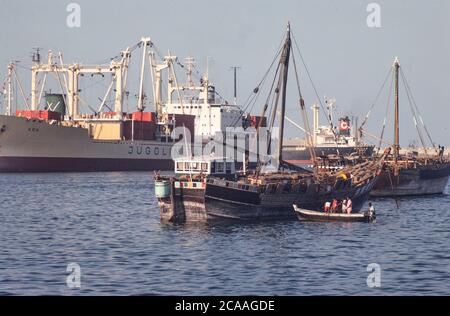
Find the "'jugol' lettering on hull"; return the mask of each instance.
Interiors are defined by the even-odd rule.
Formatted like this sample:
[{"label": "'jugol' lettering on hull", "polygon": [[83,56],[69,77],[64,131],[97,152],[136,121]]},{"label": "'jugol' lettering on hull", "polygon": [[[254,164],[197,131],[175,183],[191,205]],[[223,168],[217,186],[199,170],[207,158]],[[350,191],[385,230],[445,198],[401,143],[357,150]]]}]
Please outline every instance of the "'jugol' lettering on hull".
[{"label": "'jugol' lettering on hull", "polygon": [[167,154],[166,148],[163,147],[161,150],[161,148],[156,146],[152,148],[151,146],[136,146],[130,145],[129,147],[128,154],[131,155],[135,154],[140,155],[144,155],[149,156],[153,154],[153,155],[158,156],[167,156],[168,152]]}]

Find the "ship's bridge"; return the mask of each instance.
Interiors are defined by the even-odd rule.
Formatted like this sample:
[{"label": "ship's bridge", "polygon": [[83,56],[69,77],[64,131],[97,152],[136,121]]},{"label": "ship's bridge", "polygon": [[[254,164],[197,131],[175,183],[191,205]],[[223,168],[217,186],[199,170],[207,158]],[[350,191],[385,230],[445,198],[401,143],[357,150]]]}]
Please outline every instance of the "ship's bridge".
[{"label": "ship's bridge", "polygon": [[197,174],[208,175],[233,175],[236,171],[235,162],[233,159],[225,157],[198,156],[197,156],[192,158],[186,157],[175,159],[175,174],[188,174],[193,175]]}]

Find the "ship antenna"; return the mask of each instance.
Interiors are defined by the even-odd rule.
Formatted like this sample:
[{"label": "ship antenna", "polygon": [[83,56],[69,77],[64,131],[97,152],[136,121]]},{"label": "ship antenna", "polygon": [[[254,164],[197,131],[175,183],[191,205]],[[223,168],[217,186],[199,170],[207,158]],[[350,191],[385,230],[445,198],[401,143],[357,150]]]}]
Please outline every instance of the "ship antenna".
[{"label": "ship antenna", "polygon": [[32,57],[32,62],[38,64],[40,64],[41,60],[40,47],[35,47],[33,48]]},{"label": "ship antenna", "polygon": [[194,58],[191,56],[190,56],[186,58],[187,70],[186,75],[187,73],[187,86],[190,88],[194,86],[193,79],[192,81],[192,76],[194,64]]},{"label": "ship antenna", "polygon": [[237,105],[237,70],[241,68],[242,67],[236,66],[232,66],[231,65],[230,70],[233,70],[234,74],[234,105]]}]

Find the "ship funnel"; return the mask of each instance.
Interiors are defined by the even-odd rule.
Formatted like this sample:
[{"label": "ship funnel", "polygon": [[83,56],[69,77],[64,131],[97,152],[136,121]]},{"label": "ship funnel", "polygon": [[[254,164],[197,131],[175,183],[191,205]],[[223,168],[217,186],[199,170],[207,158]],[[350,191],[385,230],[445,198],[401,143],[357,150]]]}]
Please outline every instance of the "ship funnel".
[{"label": "ship funnel", "polygon": [[61,113],[61,116],[64,117],[66,113],[65,95],[61,94],[47,93],[45,95],[45,110]]}]

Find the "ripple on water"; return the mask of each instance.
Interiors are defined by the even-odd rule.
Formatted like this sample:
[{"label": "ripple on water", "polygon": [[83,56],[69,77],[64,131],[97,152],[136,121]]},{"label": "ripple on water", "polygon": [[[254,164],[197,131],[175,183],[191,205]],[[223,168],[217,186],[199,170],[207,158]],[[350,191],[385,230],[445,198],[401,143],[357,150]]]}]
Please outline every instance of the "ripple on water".
[{"label": "ripple on water", "polygon": [[[3,174],[0,178],[2,197],[0,219],[0,295],[25,294],[62,294],[67,295],[194,294],[255,294],[264,295],[371,294],[375,295],[418,294],[450,294],[450,247],[448,242],[450,235],[450,199],[448,195],[398,200],[384,199],[375,200],[378,218],[376,223],[302,223],[295,221],[282,221],[271,223],[232,224],[215,226],[203,225],[164,225],[160,223],[149,173],[116,173],[23,174]],[[66,287],[66,267],[73,261],[81,266],[81,289],[71,290]],[[367,266],[370,262],[381,265],[382,286],[378,290],[367,287]]]}]

